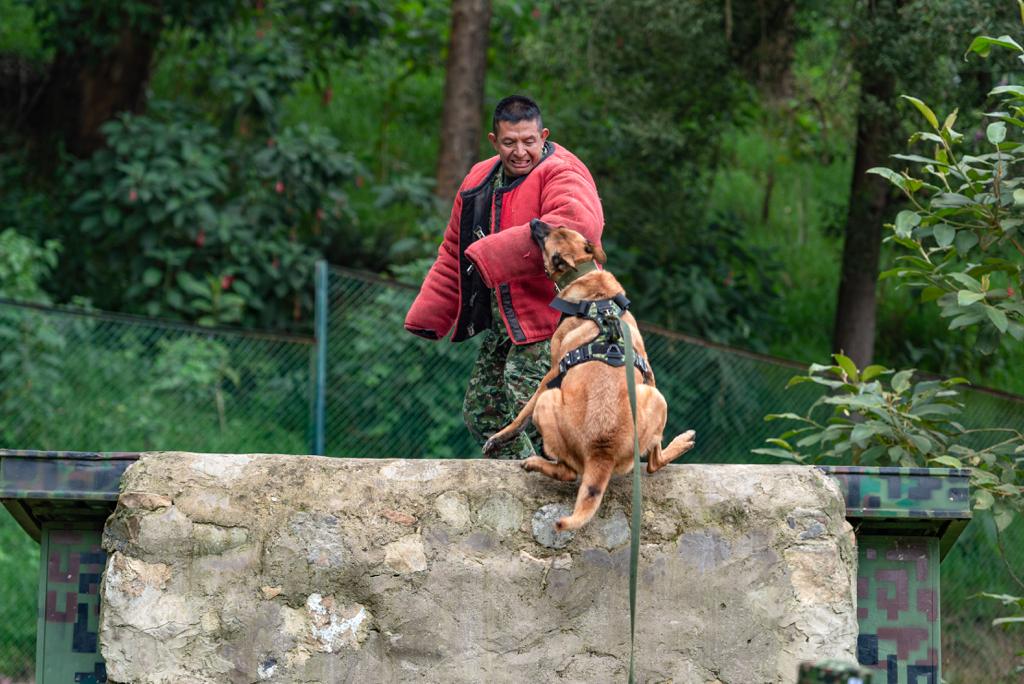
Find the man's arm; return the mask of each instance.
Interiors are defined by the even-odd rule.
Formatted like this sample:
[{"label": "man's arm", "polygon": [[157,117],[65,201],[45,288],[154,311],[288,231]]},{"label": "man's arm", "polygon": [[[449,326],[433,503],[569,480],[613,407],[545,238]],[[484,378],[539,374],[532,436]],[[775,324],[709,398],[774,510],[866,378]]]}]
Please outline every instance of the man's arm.
[{"label": "man's arm", "polygon": [[[597,191],[589,174],[567,165],[546,179],[541,195],[541,220],[553,226],[566,226],[579,232],[594,244],[599,244],[604,222],[603,213]],[[475,242],[466,250],[466,255],[476,265],[485,284],[489,288],[524,277],[536,276],[543,273],[543,262],[539,247],[532,240],[529,222],[520,225],[508,227]]]},{"label": "man's arm", "polygon": [[443,240],[438,250],[438,256],[428,272],[418,294],[407,314],[404,325],[405,329],[424,338],[436,340],[445,337],[456,321],[460,299],[459,294],[458,222],[461,214],[462,202],[461,196],[457,194]]}]

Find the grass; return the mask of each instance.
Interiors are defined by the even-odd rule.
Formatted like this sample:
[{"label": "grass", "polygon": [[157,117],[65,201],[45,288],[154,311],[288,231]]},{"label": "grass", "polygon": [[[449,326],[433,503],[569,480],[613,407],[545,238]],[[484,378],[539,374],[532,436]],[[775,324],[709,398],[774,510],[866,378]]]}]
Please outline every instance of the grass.
[{"label": "grass", "polygon": [[38,585],[39,545],[24,532],[5,509],[0,511],[0,681],[9,678],[15,681],[27,681],[33,678],[36,640],[36,604]]},{"label": "grass", "polygon": [[[822,229],[835,221],[836,208],[826,200],[834,196],[837,188],[849,188],[849,165],[841,159],[823,167],[811,161],[796,161],[779,156],[776,146],[762,131],[752,130],[731,137],[732,145],[714,183],[710,205],[712,212],[736,215],[748,228],[751,245],[770,249],[783,266],[778,292],[780,297],[773,306],[772,315],[779,322],[766,341],[772,354],[799,361],[821,361],[829,356],[842,243]],[[774,178],[767,221],[761,220],[770,170]]]}]

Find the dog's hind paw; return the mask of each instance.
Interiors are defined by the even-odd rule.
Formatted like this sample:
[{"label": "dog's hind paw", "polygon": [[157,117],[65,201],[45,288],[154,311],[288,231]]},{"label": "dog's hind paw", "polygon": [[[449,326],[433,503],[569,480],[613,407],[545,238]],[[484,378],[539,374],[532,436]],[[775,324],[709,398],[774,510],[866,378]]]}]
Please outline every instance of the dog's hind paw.
[{"label": "dog's hind paw", "polygon": [[496,457],[502,446],[509,440],[502,439],[498,439],[496,435],[489,438],[482,447],[482,452],[485,457],[492,458]]}]

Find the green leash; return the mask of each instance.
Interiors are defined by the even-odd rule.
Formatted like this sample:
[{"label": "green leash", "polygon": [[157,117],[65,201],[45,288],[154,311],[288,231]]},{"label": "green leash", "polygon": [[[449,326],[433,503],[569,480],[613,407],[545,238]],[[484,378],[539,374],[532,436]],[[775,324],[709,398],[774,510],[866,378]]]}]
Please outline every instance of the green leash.
[{"label": "green leash", "polygon": [[628,682],[634,684],[635,642],[635,621],[641,514],[640,454],[637,425],[637,409],[636,386],[634,370],[634,360],[635,352],[632,344],[631,331],[628,323],[623,320],[621,324],[625,348],[624,352],[627,387],[633,423],[633,442],[634,446],[631,529],[630,575],[629,580],[630,608],[630,658]]}]

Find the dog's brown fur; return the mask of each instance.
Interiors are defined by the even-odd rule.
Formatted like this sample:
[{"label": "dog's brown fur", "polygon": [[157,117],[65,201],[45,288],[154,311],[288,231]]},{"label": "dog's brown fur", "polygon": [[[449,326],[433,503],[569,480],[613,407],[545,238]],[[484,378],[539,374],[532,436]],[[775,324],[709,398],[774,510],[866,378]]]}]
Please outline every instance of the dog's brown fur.
[{"label": "dog's brown fur", "polygon": [[[558,365],[565,353],[594,339],[598,332],[597,324],[587,319],[568,317],[561,322],[551,340],[551,367],[533,396],[510,424],[492,436],[484,446],[484,454],[492,453],[521,432],[532,419],[542,436],[546,453],[558,460],[553,462],[535,454],[522,463],[525,470],[539,472],[558,480],[568,482],[581,478],[573,515],[559,519],[554,526],[560,531],[580,528],[592,518],[599,506],[612,474],[629,474],[633,467],[633,426],[624,370],[595,360],[569,368],[559,388],[548,389],[546,384],[559,374]],[[641,453],[647,453],[647,471],[651,474],[694,447],[694,430],[678,435],[663,451],[661,443],[667,416],[667,403],[655,386],[653,371],[644,379],[636,368],[637,428]],[[593,245],[577,232],[563,227],[554,229],[538,221],[533,226],[534,239],[541,245],[546,272],[553,281],[588,260],[605,263],[605,255],[599,246]],[[570,302],[609,299],[625,291],[608,270],[597,270],[585,274],[570,283],[558,296]],[[646,357],[642,338],[633,315],[627,312],[621,318],[630,327],[635,352]]]}]

